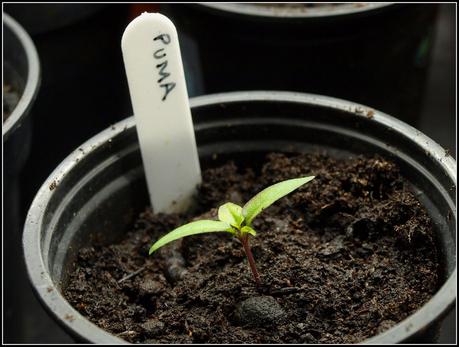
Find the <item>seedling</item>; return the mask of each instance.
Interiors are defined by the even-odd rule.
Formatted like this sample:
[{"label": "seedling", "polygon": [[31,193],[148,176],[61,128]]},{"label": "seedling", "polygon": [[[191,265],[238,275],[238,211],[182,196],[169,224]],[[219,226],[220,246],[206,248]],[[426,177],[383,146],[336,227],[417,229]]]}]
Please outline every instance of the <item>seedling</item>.
[{"label": "seedling", "polygon": [[256,232],[251,226],[254,219],[257,215],[276,201],[297,189],[312,180],[315,176],[309,176],[307,177],[291,179],[277,183],[264,189],[253,197],[242,207],[230,202],[221,205],[218,210],[218,217],[219,221],[213,220],[205,220],[195,221],[176,228],[164,236],[152,245],[149,252],[150,255],[161,247],[173,241],[184,237],[203,233],[218,232],[229,232],[241,241],[257,286],[261,287],[261,282],[249,244],[249,235],[256,236]]}]

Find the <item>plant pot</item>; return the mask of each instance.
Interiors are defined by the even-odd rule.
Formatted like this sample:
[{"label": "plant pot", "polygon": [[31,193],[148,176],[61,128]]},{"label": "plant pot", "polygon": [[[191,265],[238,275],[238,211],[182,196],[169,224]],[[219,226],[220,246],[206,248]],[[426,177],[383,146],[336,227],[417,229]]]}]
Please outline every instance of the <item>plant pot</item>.
[{"label": "plant pot", "polygon": [[4,65],[3,69],[4,79],[4,83],[11,84],[20,97],[19,101],[9,116],[4,120],[2,128],[4,147],[5,145],[5,174],[9,176],[15,176],[22,168],[28,155],[28,151],[30,148],[30,111],[39,89],[40,81],[40,64],[37,52],[35,46],[27,32],[10,16],[5,14],[3,23],[4,37],[4,55],[3,59]]},{"label": "plant pot", "polygon": [[34,110],[35,118],[41,120],[33,123],[34,136],[30,155],[22,180],[24,208],[28,207],[41,184],[51,170],[57,166],[70,151],[91,136],[121,119],[118,115],[131,112],[120,46],[120,38],[128,22],[127,4],[115,4],[110,6],[99,4],[9,4],[4,7],[18,22],[29,28],[42,63],[43,78],[41,87]]},{"label": "plant pot", "polygon": [[[444,283],[431,300],[414,314],[387,331],[366,341],[373,343],[391,343],[411,341],[431,341],[439,323],[454,304],[456,295],[455,232],[456,213],[455,209],[456,163],[441,147],[415,129],[390,116],[361,105],[337,99],[316,95],[279,92],[240,92],[199,97],[191,100],[193,117],[201,162],[203,166],[217,153],[219,158],[226,155],[251,156],[259,152],[292,150],[293,145],[297,151],[309,151],[313,148],[326,149],[338,156],[353,153],[371,154],[378,153],[396,162],[404,175],[419,193],[419,198],[427,207],[435,225],[445,276]],[[37,194],[30,208],[25,226],[23,242],[25,258],[31,283],[44,305],[59,323],[79,340],[97,343],[119,343],[124,341],[99,328],[81,315],[64,299],[61,290],[67,279],[67,275],[79,249],[94,242],[112,243],[126,232],[139,212],[148,204],[148,196],[133,118],[128,118],[90,139],[65,159],[47,179]],[[111,233],[96,232],[102,229]]]},{"label": "plant pot", "polygon": [[162,11],[171,18],[178,29],[180,38],[189,49],[183,51],[185,65],[192,67],[193,80],[202,80],[204,94],[242,90],[282,90],[318,93],[346,99],[372,106],[416,126],[423,99],[423,93],[432,45],[437,6],[433,4],[410,5],[404,4],[373,4],[348,4],[307,8],[253,4],[162,4]]},{"label": "plant pot", "polygon": [[3,60],[3,78],[4,84],[11,86],[15,96],[12,111],[4,121],[2,126],[3,138],[3,183],[4,241],[9,247],[4,247],[5,265],[5,306],[4,310],[6,338],[20,331],[21,319],[18,308],[21,304],[21,297],[18,293],[18,288],[27,288],[27,281],[24,265],[21,258],[21,230],[23,222],[21,218],[22,213],[21,209],[19,176],[29,155],[32,135],[31,124],[31,109],[38,91],[40,83],[40,64],[35,47],[31,39],[24,29],[13,19],[4,13],[3,22],[4,55]]}]

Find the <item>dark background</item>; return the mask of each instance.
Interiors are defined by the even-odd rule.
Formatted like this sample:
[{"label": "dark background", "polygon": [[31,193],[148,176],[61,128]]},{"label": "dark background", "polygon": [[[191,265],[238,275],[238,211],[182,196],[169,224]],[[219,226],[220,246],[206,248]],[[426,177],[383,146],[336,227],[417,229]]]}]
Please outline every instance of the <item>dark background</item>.
[{"label": "dark background", "polygon": [[[93,27],[97,24],[97,20],[107,20],[106,25],[114,30],[128,22],[134,10],[123,5],[112,5],[102,11],[103,15],[90,18],[82,23],[62,31],[61,36],[52,38],[62,52],[49,53],[51,42],[42,32],[33,36],[41,59],[42,71],[42,88],[34,106],[34,113],[42,115],[41,119],[34,118],[34,136],[30,159],[25,168],[21,179],[23,219],[35,193],[41,184],[56,166],[73,150],[81,143],[110,124],[127,116],[131,112],[119,46],[119,40],[110,41],[100,33],[99,47],[88,47],[82,61],[81,52],[77,50],[88,35],[94,35]],[[456,158],[455,67],[455,29],[456,18],[455,11],[456,4],[442,4],[440,10],[437,23],[435,40],[424,103],[418,128],[447,149]],[[15,343],[68,343],[73,341],[52,320],[33,296],[26,277],[22,276],[14,286],[4,282],[4,291],[14,292],[11,301],[5,303],[4,310],[9,309],[22,323],[11,326],[5,320],[4,331],[4,342]],[[444,320],[439,343],[451,343],[455,342],[456,309]],[[48,131],[52,122],[67,125],[70,132],[77,128],[82,130],[70,137],[63,133],[56,133],[52,140],[55,144],[52,154],[43,143],[50,140]],[[72,73],[52,77],[61,81],[58,88],[51,83],[52,64],[80,64],[81,68]],[[121,85],[107,85],[105,80],[97,77],[104,73],[118,76]],[[106,60],[98,60],[90,55],[91,49],[105,49],[108,55]],[[57,109],[53,102],[53,98],[63,98],[68,106],[64,109]],[[99,91],[95,95],[85,92],[95,85]],[[7,246],[14,248],[19,255],[21,249],[19,243]],[[87,118],[86,114],[98,113],[100,117]],[[25,269],[14,270],[19,274],[24,274]],[[5,271],[9,272],[7,259],[5,261]],[[59,90],[58,94],[49,94],[51,90]],[[74,122],[80,122],[79,127],[73,127]],[[190,97],[197,93],[190,89]],[[53,118],[57,112],[60,116],[57,120]],[[89,107],[95,107],[91,112],[86,112]],[[71,51],[70,58],[66,52]]]},{"label": "dark background", "polygon": [[[456,43],[456,5],[452,4],[447,5],[445,4],[441,6],[437,26],[436,39],[432,59],[432,64],[428,79],[425,101],[421,118],[419,129],[444,147],[450,150],[451,155],[455,158],[457,153],[456,140],[457,118],[455,105],[456,95],[455,79],[456,73]],[[442,325],[441,334],[438,343],[452,343],[456,342],[456,307],[447,317]]]}]

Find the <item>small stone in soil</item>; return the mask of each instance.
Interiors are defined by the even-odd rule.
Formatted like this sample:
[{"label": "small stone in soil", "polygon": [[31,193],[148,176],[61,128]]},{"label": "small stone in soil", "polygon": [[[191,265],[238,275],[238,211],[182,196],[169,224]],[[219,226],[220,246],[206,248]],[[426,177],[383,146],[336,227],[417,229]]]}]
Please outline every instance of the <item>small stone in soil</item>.
[{"label": "small stone in soil", "polygon": [[148,279],[144,281],[139,285],[140,294],[143,295],[150,295],[157,294],[161,292],[162,292],[163,288],[162,284],[156,281],[149,279]]},{"label": "small stone in soil", "polygon": [[235,318],[239,323],[254,326],[263,326],[267,324],[277,323],[285,317],[285,312],[275,299],[271,296],[259,296],[255,297],[251,297],[238,304],[235,313]]},{"label": "small stone in soil", "polygon": [[165,327],[164,323],[160,321],[155,319],[151,319],[142,324],[141,326],[147,335],[152,336],[156,336],[162,333]]},{"label": "small stone in soil", "polygon": [[319,252],[318,252],[317,256],[324,257],[335,258],[339,257],[340,252],[342,252],[345,248],[343,244],[344,238],[341,234],[331,241],[325,244],[323,249]]}]

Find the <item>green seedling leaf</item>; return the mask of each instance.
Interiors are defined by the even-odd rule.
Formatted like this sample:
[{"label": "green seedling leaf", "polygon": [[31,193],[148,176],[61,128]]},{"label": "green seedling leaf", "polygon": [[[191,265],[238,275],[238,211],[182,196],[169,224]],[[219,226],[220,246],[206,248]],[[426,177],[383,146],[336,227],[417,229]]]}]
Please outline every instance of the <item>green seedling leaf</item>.
[{"label": "green seedling leaf", "polygon": [[253,219],[264,209],[272,204],[276,201],[308,182],[312,180],[316,176],[311,176],[300,178],[292,179],[277,183],[271,186],[266,188],[251,199],[242,207],[230,202],[226,203],[219,207],[218,214],[220,221],[210,220],[202,220],[189,223],[175,229],[164,236],[151,246],[149,254],[151,254],[161,247],[173,241],[184,237],[203,233],[218,232],[229,232],[241,241],[257,286],[257,288],[261,288],[261,282],[249,244],[249,239],[248,234],[256,237],[256,232],[251,226]]},{"label": "green seedling leaf", "polygon": [[197,221],[186,224],[175,229],[164,236],[152,245],[149,251],[150,255],[161,247],[173,241],[184,237],[203,233],[218,232],[226,232],[235,233],[231,227],[228,223],[220,221],[208,220],[200,220],[202,221]]},{"label": "green seedling leaf", "polygon": [[316,176],[307,176],[309,177],[297,178],[283,181],[268,187],[256,195],[245,204],[243,208],[243,216],[245,217],[245,221],[246,225],[250,226],[253,220],[261,211],[269,206],[281,198],[295,190],[306,183],[312,180]]},{"label": "green seedling leaf", "polygon": [[244,219],[243,215],[242,214],[242,207],[241,207],[236,204],[229,202],[219,207],[218,214],[218,218],[222,221],[227,223],[239,229]]},{"label": "green seedling leaf", "polygon": [[244,233],[248,233],[252,235],[252,236],[256,236],[256,231],[252,228],[248,226],[245,226],[241,228],[241,232]]}]

